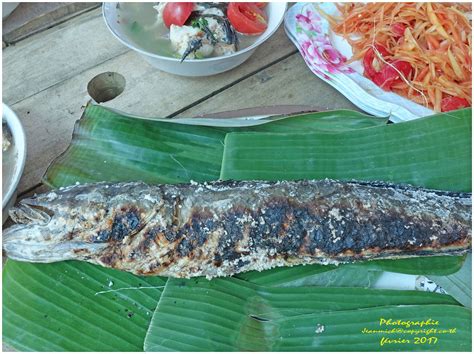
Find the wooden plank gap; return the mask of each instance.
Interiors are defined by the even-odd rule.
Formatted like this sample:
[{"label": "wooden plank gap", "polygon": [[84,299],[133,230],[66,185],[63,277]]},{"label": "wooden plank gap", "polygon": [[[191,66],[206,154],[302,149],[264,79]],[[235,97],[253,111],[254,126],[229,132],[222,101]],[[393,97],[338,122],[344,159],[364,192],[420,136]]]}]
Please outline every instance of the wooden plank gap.
[{"label": "wooden plank gap", "polygon": [[258,73],[298,53],[297,48],[295,50],[253,71],[230,83],[207,95],[176,111],[165,117],[168,118],[172,118],[197,105],[230,88]]},{"label": "wooden plank gap", "polygon": [[[25,16],[33,17],[26,22],[17,28],[16,28],[12,21],[20,21],[23,19],[14,19],[7,18],[5,24],[7,28],[4,28],[3,39],[8,46],[17,44],[22,41],[33,36],[41,33],[53,27],[57,26],[86,13],[98,9],[101,5],[101,3],[94,3],[88,4],[80,3],[74,4],[74,3],[59,5],[64,3],[57,3],[56,8],[51,8],[51,12],[41,13],[34,17],[36,11],[40,11],[37,9],[26,9],[27,13]],[[24,3],[20,6],[35,6],[35,4],[29,3],[30,4]],[[37,3],[37,7],[41,5],[41,3]],[[34,12],[31,14],[28,12]]]},{"label": "wooden plank gap", "polygon": [[23,191],[17,196],[17,200],[20,200],[28,196],[30,196],[34,194],[33,192],[37,189],[39,189],[45,186],[47,186],[42,183],[39,183]]},{"label": "wooden plank gap", "polygon": [[132,51],[132,50],[124,46],[124,51],[120,53],[101,62],[94,63],[94,65],[87,67],[80,71],[70,76],[65,77],[61,80],[30,95],[22,98],[13,103],[9,103],[10,106],[13,106],[25,100],[29,99],[50,89],[54,88],[63,84],[67,81],[82,74],[87,72],[96,67],[104,64],[112,60],[114,60]]}]

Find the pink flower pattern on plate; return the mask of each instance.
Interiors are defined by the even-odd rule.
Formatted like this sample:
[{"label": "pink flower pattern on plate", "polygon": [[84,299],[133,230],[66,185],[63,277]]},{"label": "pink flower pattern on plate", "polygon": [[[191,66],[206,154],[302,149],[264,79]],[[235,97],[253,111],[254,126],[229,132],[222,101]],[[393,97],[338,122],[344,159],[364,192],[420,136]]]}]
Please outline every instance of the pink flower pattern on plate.
[{"label": "pink flower pattern on plate", "polygon": [[321,18],[312,10],[306,7],[304,13],[296,15],[296,30],[299,47],[301,53],[313,72],[322,75],[329,80],[328,74],[345,73],[351,73],[355,71],[345,64],[348,59],[334,48],[327,35],[323,33],[321,25]]},{"label": "pink flower pattern on plate", "polygon": [[323,30],[322,29],[319,23],[321,20],[320,16],[319,16],[314,12],[309,9],[306,9],[306,14],[297,14],[296,17],[297,22],[304,30],[309,31],[320,32]]}]

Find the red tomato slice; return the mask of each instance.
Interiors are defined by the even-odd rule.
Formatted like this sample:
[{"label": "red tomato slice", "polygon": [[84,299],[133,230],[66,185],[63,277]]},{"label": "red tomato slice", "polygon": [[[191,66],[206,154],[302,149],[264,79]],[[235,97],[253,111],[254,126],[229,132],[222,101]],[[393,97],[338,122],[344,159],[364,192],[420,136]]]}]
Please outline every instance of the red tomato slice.
[{"label": "red tomato slice", "polygon": [[465,99],[458,97],[453,96],[450,96],[443,98],[441,102],[441,111],[444,112],[450,111],[462,108],[469,107],[471,107],[470,106],[469,102]]},{"label": "red tomato slice", "polygon": [[168,28],[173,24],[179,26],[183,26],[191,14],[194,7],[194,3],[190,2],[170,2],[165,5],[163,12],[163,20],[165,24]]},{"label": "red tomato slice", "polygon": [[386,62],[391,64],[390,66],[376,56],[375,51],[371,48],[368,49],[363,59],[364,74],[376,84],[384,90],[390,90],[393,84],[400,82],[402,79],[400,73],[407,79],[413,68],[408,62],[397,60],[391,62],[388,57],[389,53],[386,48],[378,44],[375,44],[376,49],[378,50]]},{"label": "red tomato slice", "polygon": [[[382,68],[384,64],[376,55],[373,49],[369,48],[365,54],[363,60],[364,72],[366,76],[372,80],[374,80],[374,78]],[[389,55],[389,53],[386,48],[379,44],[375,44],[375,47],[380,53],[384,59]]]},{"label": "red tomato slice", "polygon": [[230,2],[228,6],[227,13],[228,18],[230,22],[237,32],[244,34],[251,35],[255,35],[263,33],[266,29],[268,25],[267,17],[264,11],[259,8],[253,3],[244,3]]},{"label": "red tomato slice", "polygon": [[399,73],[400,71],[404,78],[408,78],[408,77],[412,71],[412,66],[407,62],[399,60],[396,60],[389,65],[385,64],[385,65],[382,69],[378,75],[376,83],[384,90],[390,90],[393,84],[397,83],[402,81],[401,75]]},{"label": "red tomato slice", "polygon": [[[385,64],[384,62],[380,60],[373,49],[374,48],[369,48],[365,54],[362,63],[364,66],[364,74],[379,86],[385,81],[378,77],[379,74]],[[383,46],[379,44],[375,44],[375,47],[379,52],[382,56],[385,60],[390,54],[387,49]],[[378,80],[379,79],[382,81],[378,82]]]},{"label": "red tomato slice", "polygon": [[257,7],[261,9],[265,7],[267,4],[267,2],[254,2],[254,3]]},{"label": "red tomato slice", "polygon": [[402,23],[396,22],[398,23],[393,23],[391,26],[391,30],[394,35],[397,39],[403,36],[406,28],[406,26]]}]

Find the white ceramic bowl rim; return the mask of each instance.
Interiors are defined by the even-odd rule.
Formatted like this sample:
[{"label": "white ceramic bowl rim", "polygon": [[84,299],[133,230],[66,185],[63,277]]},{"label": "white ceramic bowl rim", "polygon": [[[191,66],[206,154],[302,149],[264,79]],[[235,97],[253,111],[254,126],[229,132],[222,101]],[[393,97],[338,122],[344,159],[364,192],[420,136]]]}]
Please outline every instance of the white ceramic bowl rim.
[{"label": "white ceramic bowl rim", "polygon": [[15,169],[13,175],[12,182],[9,186],[6,194],[2,201],[2,209],[6,206],[9,200],[10,200],[18,186],[25,165],[26,157],[26,139],[25,135],[24,130],[20,121],[17,116],[7,105],[3,103],[2,106],[3,113],[2,118],[4,117],[11,131],[11,132],[15,146],[16,146],[18,155],[15,164],[16,164]]},{"label": "white ceramic bowl rim", "polygon": [[[251,45],[241,50],[239,50],[232,54],[228,55],[208,58],[200,59],[186,59],[186,62],[201,62],[199,63],[221,60],[224,58],[230,58],[252,50],[265,41],[272,35],[277,31],[284,19],[285,13],[287,6],[286,2],[276,3],[277,4],[283,4],[285,9],[283,12],[281,17],[273,28],[265,34],[259,35],[257,40]],[[181,59],[164,56],[149,52],[138,47],[129,42],[124,39],[118,34],[113,29],[109,24],[105,13],[107,4],[109,7],[111,3],[104,2],[102,5],[102,15],[107,27],[114,36],[122,43],[128,47],[144,55],[156,58],[170,61],[175,62],[180,62]]]}]

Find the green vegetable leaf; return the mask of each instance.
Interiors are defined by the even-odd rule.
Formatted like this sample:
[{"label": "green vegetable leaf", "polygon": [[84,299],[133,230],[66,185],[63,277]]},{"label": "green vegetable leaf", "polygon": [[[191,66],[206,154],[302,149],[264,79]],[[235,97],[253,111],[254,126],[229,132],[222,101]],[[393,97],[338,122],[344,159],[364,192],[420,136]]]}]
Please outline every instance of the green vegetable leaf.
[{"label": "green vegetable leaf", "polygon": [[136,35],[137,34],[141,33],[143,31],[143,27],[136,21],[133,21],[130,27],[130,29],[131,33]]},{"label": "green vegetable leaf", "polygon": [[208,26],[209,25],[207,19],[203,17],[198,17],[200,18],[194,19],[191,22],[192,27],[199,28],[199,29],[203,29],[203,28]]}]

